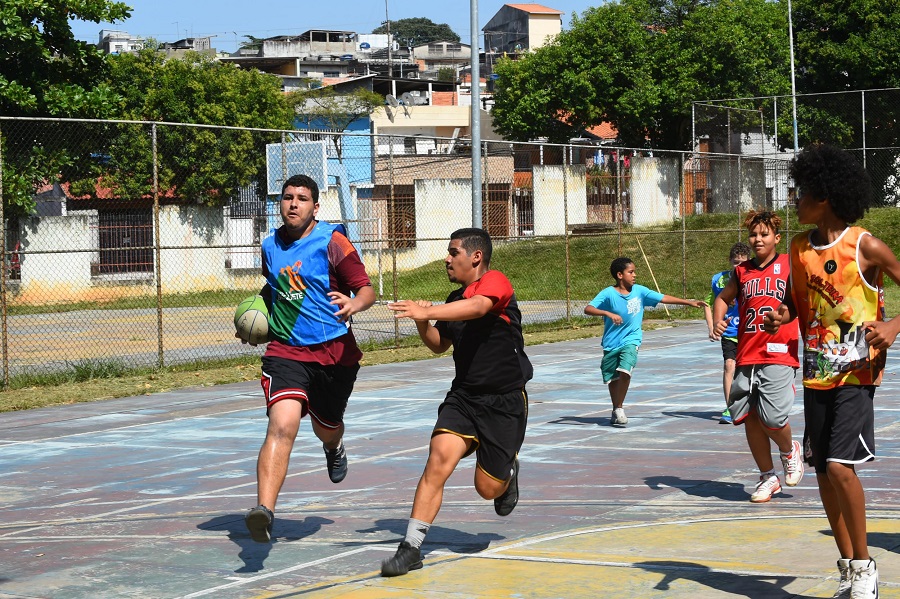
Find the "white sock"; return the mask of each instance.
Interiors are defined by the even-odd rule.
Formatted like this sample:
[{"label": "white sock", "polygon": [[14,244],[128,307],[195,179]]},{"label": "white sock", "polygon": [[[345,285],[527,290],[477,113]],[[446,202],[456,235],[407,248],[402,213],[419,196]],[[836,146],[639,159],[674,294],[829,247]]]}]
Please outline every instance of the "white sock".
[{"label": "white sock", "polygon": [[410,518],[408,525],[405,541],[415,548],[420,548],[423,543],[431,524],[426,522]]}]

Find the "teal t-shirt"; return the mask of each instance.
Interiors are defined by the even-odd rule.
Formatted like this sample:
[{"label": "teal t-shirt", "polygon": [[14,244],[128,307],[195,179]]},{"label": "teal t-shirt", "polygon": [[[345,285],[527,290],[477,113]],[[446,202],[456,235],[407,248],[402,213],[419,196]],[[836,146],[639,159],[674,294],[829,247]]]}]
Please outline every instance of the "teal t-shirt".
[{"label": "teal t-shirt", "polygon": [[593,307],[619,315],[623,320],[622,325],[616,325],[609,317],[604,317],[604,332],[602,340],[603,350],[611,350],[626,345],[633,345],[640,346],[642,339],[642,321],[645,307],[654,307],[663,299],[664,295],[641,285],[635,284],[628,295],[623,295],[613,286],[603,289],[590,303]]}]

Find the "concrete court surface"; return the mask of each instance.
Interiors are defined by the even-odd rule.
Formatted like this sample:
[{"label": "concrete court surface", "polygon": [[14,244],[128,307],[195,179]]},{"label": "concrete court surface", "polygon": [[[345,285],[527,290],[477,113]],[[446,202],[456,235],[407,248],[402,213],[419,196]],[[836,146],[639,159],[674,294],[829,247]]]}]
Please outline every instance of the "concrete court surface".
[{"label": "concrete court surface", "polygon": [[[212,597],[217,598],[402,598],[747,597],[756,599],[830,597],[836,587],[836,553],[811,474],[767,504],[753,505],[748,500],[757,477],[741,429],[716,422],[722,408],[720,348],[706,339],[704,324],[695,322],[647,332],[627,402],[628,428],[612,429],[607,391],[599,380],[599,338],[528,347],[537,374],[529,386],[529,429],[521,455],[521,502],[509,517],[501,518],[472,490],[473,459],[465,460],[447,484],[443,507],[424,545],[425,568],[398,578],[380,578],[379,566],[402,538],[436,410],[453,376],[451,358],[363,368],[348,410],[346,440],[351,465],[347,479],[337,486],[328,481],[321,449],[304,422],[277,510],[273,544],[252,543],[242,521],[244,512],[255,504],[255,459],[267,425],[258,383],[242,383],[0,415],[0,598]],[[900,598],[900,407],[899,360],[890,356],[884,384],[876,395],[877,461],[861,470],[869,507],[869,544],[881,572],[881,597]],[[797,437],[803,428],[799,396],[793,420]]]}]

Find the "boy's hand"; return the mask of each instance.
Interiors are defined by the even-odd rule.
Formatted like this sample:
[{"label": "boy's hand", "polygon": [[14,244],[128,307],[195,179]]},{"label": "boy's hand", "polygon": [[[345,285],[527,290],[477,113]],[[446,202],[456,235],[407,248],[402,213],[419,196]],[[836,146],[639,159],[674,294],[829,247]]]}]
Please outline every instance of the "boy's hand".
[{"label": "boy's hand", "polygon": [[330,291],[327,295],[331,299],[330,304],[335,305],[341,308],[333,314],[340,322],[347,322],[353,314],[359,312],[354,299],[342,293],[334,291]]},{"label": "boy's hand", "polygon": [[613,314],[610,316],[610,320],[615,324],[613,325],[620,325],[624,322],[621,316],[617,314]]},{"label": "boy's hand", "polygon": [[766,333],[773,335],[777,333],[782,323],[782,315],[780,310],[771,310],[764,315],[763,320],[763,328]]},{"label": "boy's hand", "polygon": [[713,337],[711,340],[717,341],[720,340],[722,335],[728,327],[729,323],[728,319],[723,319],[715,324],[713,333]]},{"label": "boy's hand", "polygon": [[389,309],[395,312],[395,318],[408,318],[417,321],[428,321],[426,309],[432,305],[432,302],[424,300],[412,301],[414,300],[400,300],[386,305]]},{"label": "boy's hand", "polygon": [[707,305],[705,301],[701,300],[692,299],[688,299],[687,301],[689,305],[692,305],[693,307],[700,308],[709,308],[708,303]]},{"label": "boy's hand", "polygon": [[898,327],[900,324],[900,317],[887,322],[881,321],[873,321],[865,322],[861,325],[867,330],[865,338],[869,346],[881,350],[886,349],[893,344],[898,334]]}]

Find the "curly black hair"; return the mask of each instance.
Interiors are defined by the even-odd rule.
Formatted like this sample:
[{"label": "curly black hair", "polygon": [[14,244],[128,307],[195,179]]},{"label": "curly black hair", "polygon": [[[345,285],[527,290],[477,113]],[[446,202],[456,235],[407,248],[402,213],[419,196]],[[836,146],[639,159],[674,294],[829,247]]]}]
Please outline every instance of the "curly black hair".
[{"label": "curly black hair", "polygon": [[832,145],[824,144],[815,144],[805,148],[791,161],[790,174],[798,188],[802,188],[802,193],[809,193],[812,198],[817,200],[826,199],[837,217],[850,224],[861,218],[872,204],[871,182],[868,174],[857,160],[848,152]]}]

